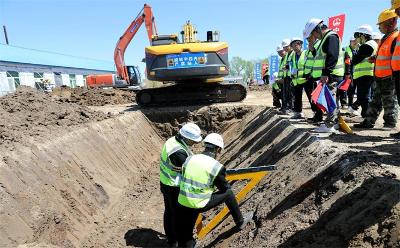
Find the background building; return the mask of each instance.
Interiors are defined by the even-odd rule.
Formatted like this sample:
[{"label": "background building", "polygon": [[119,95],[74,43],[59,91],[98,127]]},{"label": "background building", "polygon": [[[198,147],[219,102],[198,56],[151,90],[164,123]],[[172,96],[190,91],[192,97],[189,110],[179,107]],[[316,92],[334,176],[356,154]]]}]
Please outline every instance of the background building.
[{"label": "background building", "polygon": [[50,90],[56,86],[82,87],[85,86],[85,77],[90,74],[115,73],[114,64],[110,62],[61,54],[43,51],[0,44],[0,96],[14,91],[20,85],[24,85],[33,87],[44,90]]}]

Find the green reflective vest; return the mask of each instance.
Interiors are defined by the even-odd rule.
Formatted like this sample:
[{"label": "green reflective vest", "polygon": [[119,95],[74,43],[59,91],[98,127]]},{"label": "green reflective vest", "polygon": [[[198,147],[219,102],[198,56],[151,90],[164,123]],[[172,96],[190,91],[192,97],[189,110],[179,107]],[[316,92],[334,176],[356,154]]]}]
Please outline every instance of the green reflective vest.
[{"label": "green reflective vest", "polygon": [[276,90],[279,90],[280,88],[279,84],[275,82],[272,84],[272,88]]},{"label": "green reflective vest", "polygon": [[351,47],[349,46],[348,45],[345,49],[345,52],[349,55],[350,59],[351,61],[353,57],[353,51]]},{"label": "green reflective vest", "polygon": [[[354,66],[353,80],[359,78],[363,76],[374,76],[374,65],[376,64],[368,62],[368,57],[361,62]],[[376,54],[378,48],[378,44],[373,40],[371,40],[365,43],[365,45],[371,46],[373,49],[373,53],[371,56],[377,55]]]},{"label": "green reflective vest", "polygon": [[287,60],[286,62],[287,57],[285,55],[282,59],[281,57],[279,64],[278,79],[283,79],[284,77],[284,69],[286,65]]},{"label": "green reflective vest", "polygon": [[286,65],[289,65],[289,69],[283,72],[284,77],[291,77],[291,70],[290,72],[292,65],[292,57],[294,53],[292,50],[291,52],[285,55],[285,62],[284,67],[285,69]]},{"label": "green reflective vest", "polygon": [[167,140],[162,149],[160,160],[160,181],[165,185],[177,187],[179,186],[180,172],[179,174],[180,169],[171,163],[169,156],[178,151],[179,150],[184,150],[189,157],[192,153],[189,148],[183,145],[177,141],[175,137],[172,137]]},{"label": "green reflective vest", "polygon": [[292,73],[291,71],[292,77],[292,82],[294,86],[298,85],[303,84],[306,82],[306,78],[304,77],[304,73],[306,58],[306,51],[302,51],[300,56],[299,57],[297,61],[296,56],[295,52],[292,57]]},{"label": "green reflective vest", "polygon": [[[336,33],[330,30],[324,35],[324,36],[319,46],[318,47],[314,61],[312,72],[311,74],[313,78],[320,78],[322,75],[322,71],[325,67],[326,55],[322,48],[327,38],[328,37],[332,35],[337,35]],[[332,75],[340,76],[344,76],[344,53],[341,47],[340,40],[339,43],[339,57],[336,65],[333,71],[332,70]]]},{"label": "green reflective vest", "polygon": [[[306,61],[305,65],[304,74],[307,75],[311,74],[313,67],[314,61],[314,57],[311,50],[307,50]],[[321,42],[321,40],[317,40],[313,45],[316,50],[319,46]]]},{"label": "green reflective vest", "polygon": [[203,154],[196,154],[188,158],[183,166],[182,171],[182,178],[180,184],[180,190],[178,198],[178,202],[185,207],[197,209],[202,208],[207,205],[210,199],[213,192],[215,192],[214,181],[215,178],[223,167],[218,161],[211,157]]}]

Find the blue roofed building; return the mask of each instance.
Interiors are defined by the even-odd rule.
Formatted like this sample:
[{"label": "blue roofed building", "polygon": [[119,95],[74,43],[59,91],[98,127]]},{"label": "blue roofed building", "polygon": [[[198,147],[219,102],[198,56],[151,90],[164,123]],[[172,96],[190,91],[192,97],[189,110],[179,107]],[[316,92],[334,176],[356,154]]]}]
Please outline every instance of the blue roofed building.
[{"label": "blue roofed building", "polygon": [[24,85],[46,90],[50,89],[57,86],[81,87],[85,86],[85,80],[87,75],[94,74],[115,73],[115,68],[113,62],[92,59],[32,49],[0,44],[0,96],[14,91],[20,85]]}]

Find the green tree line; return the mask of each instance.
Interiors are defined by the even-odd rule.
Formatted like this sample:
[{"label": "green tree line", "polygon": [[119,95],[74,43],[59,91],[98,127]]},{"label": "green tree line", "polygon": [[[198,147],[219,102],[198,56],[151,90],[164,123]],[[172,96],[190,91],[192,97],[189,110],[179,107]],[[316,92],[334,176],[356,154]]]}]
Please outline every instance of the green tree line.
[{"label": "green tree line", "polygon": [[254,79],[255,75],[254,76],[255,64],[258,63],[267,63],[268,65],[268,60],[267,58],[259,60],[246,60],[240,57],[236,56],[230,60],[230,75],[233,76],[240,76],[242,77],[244,82],[247,82],[248,79]]}]

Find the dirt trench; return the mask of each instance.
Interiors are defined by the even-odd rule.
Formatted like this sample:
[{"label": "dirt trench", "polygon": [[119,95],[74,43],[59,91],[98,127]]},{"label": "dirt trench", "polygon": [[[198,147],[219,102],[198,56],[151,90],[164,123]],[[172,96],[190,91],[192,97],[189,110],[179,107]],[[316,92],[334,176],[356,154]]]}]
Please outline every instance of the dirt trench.
[{"label": "dirt trench", "polygon": [[[381,158],[385,155],[369,151],[357,152],[311,135],[306,128],[296,128],[288,121],[276,115],[274,110],[261,106],[233,105],[227,104],[203,107],[165,108],[139,110],[133,106],[115,116],[107,115],[99,119],[93,118],[66,126],[59,126],[50,120],[51,132],[28,133],[24,137],[1,144],[0,177],[0,247],[165,247],[162,223],[163,202],[159,189],[158,166],[159,152],[165,139],[175,134],[181,124],[188,121],[194,121],[206,132],[221,132],[225,138],[226,148],[220,161],[230,168],[277,164],[277,170],[263,179],[259,186],[251,192],[240,208],[244,211],[255,210],[254,222],[240,232],[234,231],[230,216],[203,240],[198,241],[202,247],[400,247],[400,242],[400,187],[399,156],[388,161]],[[243,184],[236,183],[232,186],[236,192]],[[200,145],[193,148],[198,153],[202,149]],[[102,115],[96,112],[90,112],[93,116]],[[84,108],[72,111],[90,111]],[[33,139],[29,135],[42,137]]]}]

